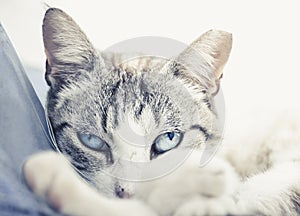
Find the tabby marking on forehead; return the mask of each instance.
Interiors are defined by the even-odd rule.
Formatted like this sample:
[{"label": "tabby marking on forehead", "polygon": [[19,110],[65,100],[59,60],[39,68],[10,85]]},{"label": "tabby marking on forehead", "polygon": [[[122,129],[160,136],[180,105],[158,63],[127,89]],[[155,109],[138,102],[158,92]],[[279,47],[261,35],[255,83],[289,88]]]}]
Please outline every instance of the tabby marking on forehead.
[{"label": "tabby marking on forehead", "polygon": [[132,113],[127,115],[128,119],[128,125],[132,131],[141,136],[143,136],[147,135],[154,129],[156,125],[155,118],[152,111],[151,107],[147,106],[142,110],[142,112],[138,118],[133,114]]}]

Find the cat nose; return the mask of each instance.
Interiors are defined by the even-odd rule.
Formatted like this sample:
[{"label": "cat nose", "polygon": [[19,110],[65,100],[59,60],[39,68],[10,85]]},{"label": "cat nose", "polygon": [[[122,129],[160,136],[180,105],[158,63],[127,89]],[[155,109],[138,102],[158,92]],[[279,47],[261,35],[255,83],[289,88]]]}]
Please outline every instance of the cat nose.
[{"label": "cat nose", "polygon": [[130,197],[133,195],[129,193],[131,192],[129,192],[123,187],[119,185],[116,185],[115,188],[115,193],[119,198],[126,199],[130,198]]}]

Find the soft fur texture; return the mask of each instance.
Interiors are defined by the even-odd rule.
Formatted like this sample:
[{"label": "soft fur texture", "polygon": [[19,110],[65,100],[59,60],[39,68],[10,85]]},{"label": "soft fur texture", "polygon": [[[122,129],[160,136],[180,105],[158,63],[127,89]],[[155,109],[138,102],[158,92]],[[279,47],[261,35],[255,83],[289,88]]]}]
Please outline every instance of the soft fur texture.
[{"label": "soft fur texture", "polygon": [[[205,148],[219,144],[221,137],[217,122],[218,118],[214,104],[214,97],[218,91],[223,68],[229,56],[233,39],[230,33],[217,30],[208,31],[195,41],[177,57],[171,60],[142,56],[137,60],[128,60],[121,54],[103,53],[96,51],[85,35],[71,18],[59,9],[51,8],[46,12],[43,27],[43,33],[47,63],[46,80],[50,87],[48,94],[47,111],[52,126],[59,150],[70,159],[71,164],[80,172],[81,177],[73,170],[69,162],[58,153],[42,153],[29,159],[24,167],[25,177],[33,191],[47,200],[49,204],[64,214],[85,216],[146,215],[174,215],[179,216],[204,215],[251,214],[274,215],[296,215],[300,213],[300,172],[299,139],[286,141],[280,132],[261,138],[261,142],[254,141],[255,145],[248,145],[244,142],[228,143],[228,148],[222,150],[205,167],[199,167],[199,160]],[[153,155],[153,142],[161,133],[167,131],[181,131],[184,135],[179,146],[161,155]],[[156,176],[150,181],[137,182],[128,180],[141,177],[144,168],[141,164],[146,163],[163,167],[162,160],[175,161],[176,169],[166,170],[165,176]],[[98,136],[109,145],[109,151],[102,152],[96,151],[83,145],[77,135],[82,132],[87,132]],[[122,138],[138,140],[142,148],[127,144]],[[177,155],[189,151],[187,159],[176,162]],[[131,199],[120,199],[115,196],[123,198],[133,197]],[[291,131],[286,126],[286,132]],[[300,130],[295,126],[294,130]]]}]

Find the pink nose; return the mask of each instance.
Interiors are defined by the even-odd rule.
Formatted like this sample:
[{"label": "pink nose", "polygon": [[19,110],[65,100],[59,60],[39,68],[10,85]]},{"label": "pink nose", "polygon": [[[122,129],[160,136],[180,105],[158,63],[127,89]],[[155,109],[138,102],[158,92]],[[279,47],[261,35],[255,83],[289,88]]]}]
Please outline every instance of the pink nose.
[{"label": "pink nose", "polygon": [[120,185],[116,185],[115,189],[115,193],[118,197],[123,199],[127,199],[131,197],[131,194],[122,187]]}]

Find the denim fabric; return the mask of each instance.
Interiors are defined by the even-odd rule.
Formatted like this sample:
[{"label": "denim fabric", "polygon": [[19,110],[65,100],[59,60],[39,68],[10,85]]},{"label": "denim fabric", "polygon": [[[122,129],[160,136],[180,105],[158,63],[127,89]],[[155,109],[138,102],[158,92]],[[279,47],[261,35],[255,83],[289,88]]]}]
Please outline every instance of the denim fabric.
[{"label": "denim fabric", "polygon": [[59,215],[49,208],[45,202],[37,198],[28,188],[23,178],[22,171],[22,166],[25,160],[31,155],[40,151],[47,150],[53,150],[50,140],[46,124],[43,108],[30,83],[19,60],[17,55],[8,38],[3,28],[0,23],[0,216],[6,216],[37,215],[41,216],[52,215]]}]

